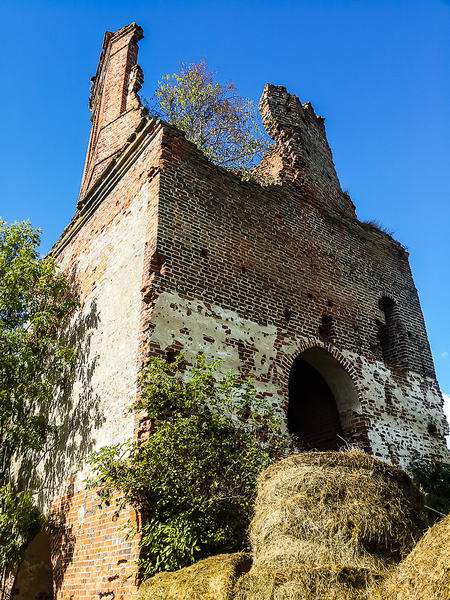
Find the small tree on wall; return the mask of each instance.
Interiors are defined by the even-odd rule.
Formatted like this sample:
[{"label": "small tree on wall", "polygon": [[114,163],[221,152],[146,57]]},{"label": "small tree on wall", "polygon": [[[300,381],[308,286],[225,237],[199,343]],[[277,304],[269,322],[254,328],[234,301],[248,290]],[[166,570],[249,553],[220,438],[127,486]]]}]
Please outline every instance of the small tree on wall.
[{"label": "small tree on wall", "polygon": [[198,146],[209,159],[220,166],[237,171],[245,170],[254,166],[270,147],[271,142],[260,125],[259,115],[251,100],[244,98],[238,94],[234,84],[228,83],[223,85],[215,81],[205,62],[182,65],[179,73],[164,75],[156,90],[156,104],[153,109],[156,114],[185,133],[187,138]]},{"label": "small tree on wall", "polygon": [[208,362],[201,354],[188,370],[181,355],[173,362],[169,363],[159,358],[151,359],[141,378],[142,397],[133,408],[145,411],[151,423],[149,438],[142,442],[104,448],[91,459],[98,475],[92,485],[98,486],[100,494],[108,500],[115,491],[121,492],[123,501],[137,507],[143,515],[141,547],[141,566],[143,579],[163,570],[175,570],[211,554],[237,550],[246,545],[246,531],[251,515],[258,473],[289,449],[289,438],[282,433],[281,420],[266,402],[258,399],[251,382],[240,383],[235,373],[219,376],[217,361]]},{"label": "small tree on wall", "polygon": [[18,484],[16,475],[21,462],[31,455],[35,466],[42,459],[56,429],[52,416],[56,398],[56,391],[73,359],[73,352],[61,334],[76,307],[75,297],[65,276],[58,269],[53,257],[39,257],[40,232],[27,223],[8,224],[0,219],[0,573],[4,581],[7,569],[18,563],[24,543],[39,525],[39,514],[32,501],[33,490]]}]

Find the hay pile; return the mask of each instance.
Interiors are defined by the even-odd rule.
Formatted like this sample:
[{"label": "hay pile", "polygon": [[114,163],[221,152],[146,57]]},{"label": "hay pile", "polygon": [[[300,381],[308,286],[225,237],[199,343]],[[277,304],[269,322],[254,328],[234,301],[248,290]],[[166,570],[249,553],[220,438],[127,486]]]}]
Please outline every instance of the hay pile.
[{"label": "hay pile", "polygon": [[249,531],[254,560],[242,553],[211,557],[174,573],[161,573],[142,585],[139,600],[445,600],[450,599],[450,517],[432,527],[412,551],[426,526],[421,494],[403,471],[385,464],[362,452],[353,450],[346,452],[315,452],[293,455],[273,465],[260,475],[254,517]]},{"label": "hay pile", "polygon": [[250,568],[251,560],[249,556],[243,553],[234,553],[214,556],[200,561],[191,566],[175,572],[160,573],[144,583],[139,590],[138,600],[231,600],[234,596],[234,590],[236,582],[239,576]]},{"label": "hay pile", "polygon": [[252,570],[239,580],[236,598],[240,600],[305,600],[309,599],[354,600],[368,598],[368,588],[376,584],[385,573],[410,551],[426,526],[421,495],[404,472],[383,463],[362,452],[353,450],[348,452],[306,453],[293,455],[272,466],[260,476],[254,519],[251,524],[250,537],[254,560]]},{"label": "hay pile", "polygon": [[275,568],[254,568],[240,579],[238,583],[234,600],[372,600],[371,589],[378,584],[384,574],[364,569],[345,567],[336,568],[316,567],[312,564],[304,563],[295,567]]},{"label": "hay pile", "polygon": [[374,599],[407,600],[448,600],[450,596],[450,515],[429,529],[411,553],[398,567],[380,588],[378,596],[374,594]]}]

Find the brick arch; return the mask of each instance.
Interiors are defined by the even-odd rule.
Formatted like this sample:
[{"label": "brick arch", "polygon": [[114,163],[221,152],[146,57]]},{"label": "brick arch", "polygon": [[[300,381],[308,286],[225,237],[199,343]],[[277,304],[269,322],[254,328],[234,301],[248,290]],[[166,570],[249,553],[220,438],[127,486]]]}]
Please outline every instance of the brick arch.
[{"label": "brick arch", "polygon": [[285,354],[280,362],[282,372],[282,376],[284,380],[289,377],[289,373],[294,360],[306,351],[315,348],[321,348],[328,352],[340,365],[346,372],[355,386],[359,401],[362,399],[362,393],[360,389],[359,380],[355,369],[348,359],[347,360],[336,347],[329,343],[323,341],[318,337],[311,337],[300,341],[294,351],[287,355]]},{"label": "brick arch", "polygon": [[[362,413],[363,396],[356,370],[349,360],[345,358],[335,346],[316,337],[310,337],[299,342],[293,351],[283,357],[280,362],[283,391],[286,402],[285,407],[287,412],[289,397],[289,390],[288,385],[290,373],[296,359],[301,356],[316,369],[331,389],[335,398],[345,438],[349,444],[357,445],[370,452],[370,447],[367,434],[368,420]],[[318,366],[314,361],[318,358],[322,364]],[[311,361],[311,356],[316,358]]]},{"label": "brick arch", "polygon": [[398,298],[396,298],[390,291],[386,291],[386,290],[379,294],[379,299],[384,298],[386,298],[394,302],[394,303],[398,303]]}]

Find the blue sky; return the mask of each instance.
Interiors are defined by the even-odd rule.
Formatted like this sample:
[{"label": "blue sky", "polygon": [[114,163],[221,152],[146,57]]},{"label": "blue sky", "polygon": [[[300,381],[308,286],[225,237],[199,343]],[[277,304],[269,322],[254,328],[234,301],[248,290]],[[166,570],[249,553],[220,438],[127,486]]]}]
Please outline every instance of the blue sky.
[{"label": "blue sky", "polygon": [[283,84],[305,101],[311,100],[317,112],[325,116],[329,139],[343,188],[350,191],[361,219],[377,219],[410,249],[413,271],[423,307],[438,374],[443,391],[450,395],[450,11],[450,0],[363,0],[179,1],[100,1],[0,0],[0,16],[4,25],[2,35],[0,100],[2,120],[0,215],[8,220],[29,219],[44,230],[43,251],[48,250],[73,214],[80,182],[90,125],[87,104],[90,78],[95,72],[104,30],[114,30],[134,20],[144,28],[145,38],[140,45],[140,61],[145,73],[144,96],[149,97],[162,73],[176,71],[180,63],[204,59],[223,81],[233,80],[242,94],[257,100],[265,82]]}]

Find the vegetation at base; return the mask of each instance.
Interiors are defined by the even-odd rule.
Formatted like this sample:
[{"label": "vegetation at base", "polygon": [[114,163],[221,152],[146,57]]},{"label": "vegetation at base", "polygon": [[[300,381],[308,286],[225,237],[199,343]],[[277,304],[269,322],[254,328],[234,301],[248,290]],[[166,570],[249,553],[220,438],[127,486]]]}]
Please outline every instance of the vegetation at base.
[{"label": "vegetation at base", "polygon": [[17,482],[17,473],[25,460],[32,457],[34,465],[39,463],[52,441],[56,428],[52,420],[52,412],[55,405],[56,391],[73,360],[73,352],[61,335],[62,329],[66,326],[76,306],[75,297],[65,276],[59,272],[53,258],[39,256],[40,232],[26,222],[10,224],[0,220],[0,578],[20,560],[21,551],[26,541],[40,523],[37,509],[33,507],[32,489],[24,489],[24,485]]},{"label": "vegetation at base", "polygon": [[426,495],[426,505],[428,509],[429,518],[432,523],[436,522],[450,513],[450,463],[432,460],[425,457],[418,456],[411,464],[409,468],[414,480],[422,489]]},{"label": "vegetation at base", "polygon": [[197,560],[213,554],[236,551],[246,546],[246,535],[255,499],[257,475],[288,449],[289,439],[281,430],[281,420],[264,400],[258,399],[251,382],[240,383],[235,373],[220,376],[217,361],[208,362],[200,353],[191,369],[187,367],[181,354],[171,363],[157,357],[151,359],[141,378],[141,396],[134,409],[145,412],[149,420],[150,433],[145,441],[104,448],[91,459],[97,474],[92,484],[99,487],[99,492],[107,501],[116,490],[122,494],[123,501],[136,507],[143,513],[141,569],[144,580],[160,571],[172,571],[191,564]]},{"label": "vegetation at base", "polygon": [[41,523],[41,516],[38,509],[34,506],[32,495],[29,491],[19,491],[15,489],[9,484],[0,487],[0,502],[1,506],[0,517],[0,568],[8,567],[13,565],[21,555],[21,551],[26,543],[38,530]]},{"label": "vegetation at base", "polygon": [[270,147],[271,141],[260,125],[259,115],[252,101],[239,96],[233,83],[221,84],[216,81],[204,62],[182,65],[179,73],[166,74],[159,83],[155,95],[155,106],[151,108],[152,112],[184,132],[188,140],[192,141],[210,160],[220,166],[242,174],[255,166]]}]

